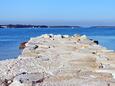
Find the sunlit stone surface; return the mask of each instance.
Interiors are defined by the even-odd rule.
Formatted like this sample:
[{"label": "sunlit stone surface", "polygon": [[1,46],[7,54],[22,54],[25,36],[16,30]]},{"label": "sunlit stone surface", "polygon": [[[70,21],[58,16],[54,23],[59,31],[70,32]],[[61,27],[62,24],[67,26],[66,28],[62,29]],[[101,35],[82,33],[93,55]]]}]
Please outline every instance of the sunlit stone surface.
[{"label": "sunlit stone surface", "polygon": [[58,35],[46,34],[35,38],[31,38],[29,42],[27,44],[26,42],[26,47],[23,51],[21,55],[16,59],[7,60],[3,61],[0,62],[0,86],[50,86],[115,86],[115,52],[111,50],[107,50],[106,48],[99,45],[95,42],[91,40],[84,35],[83,36],[77,35],[72,36],[64,35]]}]

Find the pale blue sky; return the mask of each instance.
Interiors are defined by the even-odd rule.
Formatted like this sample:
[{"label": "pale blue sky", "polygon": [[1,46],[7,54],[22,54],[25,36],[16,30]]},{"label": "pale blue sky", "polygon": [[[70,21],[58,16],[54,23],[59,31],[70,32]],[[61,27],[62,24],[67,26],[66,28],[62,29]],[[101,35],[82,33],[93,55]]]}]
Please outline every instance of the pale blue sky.
[{"label": "pale blue sky", "polygon": [[39,24],[56,25],[115,25],[115,0],[0,0],[0,24],[7,24],[11,23],[16,24],[16,23],[29,24]]}]

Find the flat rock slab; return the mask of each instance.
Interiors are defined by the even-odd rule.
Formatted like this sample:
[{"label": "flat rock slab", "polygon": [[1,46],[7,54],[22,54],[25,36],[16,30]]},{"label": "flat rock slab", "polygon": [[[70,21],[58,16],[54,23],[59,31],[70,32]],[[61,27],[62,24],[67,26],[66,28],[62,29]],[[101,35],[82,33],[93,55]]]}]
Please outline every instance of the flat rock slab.
[{"label": "flat rock slab", "polygon": [[[19,86],[22,85],[20,86],[24,85],[22,86],[28,85],[26,86],[31,86],[36,84],[41,83],[43,82],[44,78],[43,74],[38,73],[35,73],[31,74],[22,74],[18,76],[16,76],[13,80],[13,84],[12,82],[10,86],[14,86],[18,84]],[[19,84],[20,84],[20,85],[19,85]]]}]

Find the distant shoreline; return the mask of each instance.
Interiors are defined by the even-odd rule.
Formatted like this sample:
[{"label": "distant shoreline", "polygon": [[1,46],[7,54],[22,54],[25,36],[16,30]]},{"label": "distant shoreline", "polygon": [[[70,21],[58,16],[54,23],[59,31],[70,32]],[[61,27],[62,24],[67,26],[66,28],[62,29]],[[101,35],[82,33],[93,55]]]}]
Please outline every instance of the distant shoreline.
[{"label": "distant shoreline", "polygon": [[88,27],[76,26],[66,26],[68,25],[60,26],[54,26],[40,25],[29,25],[15,24],[9,24],[7,25],[0,25],[0,28],[115,28],[115,26],[92,26]]},{"label": "distant shoreline", "polygon": [[10,24],[8,25],[0,25],[0,28],[82,28],[79,26],[53,26],[41,25],[23,25],[19,24],[13,25],[14,24]]}]

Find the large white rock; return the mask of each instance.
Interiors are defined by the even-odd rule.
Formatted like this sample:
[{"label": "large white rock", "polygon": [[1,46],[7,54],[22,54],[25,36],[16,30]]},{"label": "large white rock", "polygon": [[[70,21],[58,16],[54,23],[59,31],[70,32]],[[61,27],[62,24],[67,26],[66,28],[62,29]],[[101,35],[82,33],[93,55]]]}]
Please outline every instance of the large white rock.
[{"label": "large white rock", "polygon": [[[32,74],[22,74],[18,76],[17,76],[13,79],[13,83],[9,86],[33,86],[33,84],[37,84],[38,83],[36,82],[41,80],[42,81],[44,78],[43,74],[39,73],[34,73]],[[41,83],[42,83],[43,82],[41,82]]]},{"label": "large white rock", "polygon": [[8,86],[32,86],[32,83],[20,83],[19,81],[15,80],[14,79],[13,83],[12,83]]}]

